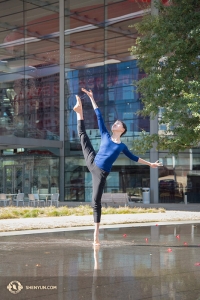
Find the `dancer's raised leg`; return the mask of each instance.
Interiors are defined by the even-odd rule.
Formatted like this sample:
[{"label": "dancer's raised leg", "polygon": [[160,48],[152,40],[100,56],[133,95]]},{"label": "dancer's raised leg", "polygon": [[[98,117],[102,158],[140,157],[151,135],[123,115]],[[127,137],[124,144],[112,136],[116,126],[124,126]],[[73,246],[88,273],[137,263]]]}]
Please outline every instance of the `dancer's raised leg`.
[{"label": "dancer's raised leg", "polygon": [[77,120],[83,120],[83,113],[81,100],[79,96],[77,94],[76,96],[77,102],[73,109],[77,114]]},{"label": "dancer's raised leg", "polygon": [[83,111],[82,106],[81,99],[76,95],[77,102],[73,109],[77,114],[77,129],[80,140],[83,153],[86,164],[90,172],[93,169],[95,156],[96,156],[96,153],[87,134],[85,127],[85,125],[83,115]]}]

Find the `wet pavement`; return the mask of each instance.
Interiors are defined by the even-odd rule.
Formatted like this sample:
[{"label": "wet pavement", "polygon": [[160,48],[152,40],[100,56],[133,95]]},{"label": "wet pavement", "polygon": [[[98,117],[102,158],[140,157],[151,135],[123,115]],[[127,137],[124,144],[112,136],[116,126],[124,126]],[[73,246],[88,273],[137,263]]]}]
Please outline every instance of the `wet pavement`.
[{"label": "wet pavement", "polygon": [[169,299],[176,300],[200,300],[200,224],[174,224],[172,225],[162,225],[125,227],[105,228],[100,230],[101,246],[94,249],[92,245],[93,230],[68,231],[8,236],[0,236],[0,300],[17,299],[68,300],[109,300],[114,299],[127,300],[131,299],[138,300],[146,299],[161,300]]}]

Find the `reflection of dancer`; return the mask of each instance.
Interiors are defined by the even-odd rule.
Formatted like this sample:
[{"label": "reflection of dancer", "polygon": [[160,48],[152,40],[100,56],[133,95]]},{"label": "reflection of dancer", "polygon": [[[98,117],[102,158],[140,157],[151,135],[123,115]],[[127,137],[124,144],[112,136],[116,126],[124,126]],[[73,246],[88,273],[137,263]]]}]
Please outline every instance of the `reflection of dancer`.
[{"label": "reflection of dancer", "polygon": [[122,151],[127,157],[133,160],[140,163],[148,165],[154,168],[162,165],[158,162],[152,163],[148,162],[134,155],[130,152],[125,144],[121,142],[120,137],[127,132],[126,126],[123,122],[118,120],[113,124],[112,129],[112,137],[109,133],[106,128],[100,111],[93,97],[93,94],[91,90],[89,91],[82,89],[89,97],[92,103],[92,105],[97,116],[99,128],[101,135],[101,143],[100,148],[97,154],[96,154],[85,130],[83,114],[82,105],[80,98],[76,96],[77,100],[77,104],[75,105],[74,110],[77,114],[78,128],[78,132],[80,139],[84,157],[88,168],[92,175],[93,191],[92,199],[94,207],[93,206],[95,228],[94,235],[94,245],[99,244],[99,228],[101,216],[101,199],[106,181],[106,179],[111,169],[112,165]]},{"label": "reflection of dancer", "polygon": [[94,270],[98,270],[99,268],[99,249],[98,245],[95,245],[94,248]]},{"label": "reflection of dancer", "polygon": [[95,247],[94,245],[94,270],[93,274],[92,291],[92,300],[96,300],[98,297],[97,293],[98,281],[98,275],[100,275],[99,258],[99,248],[97,244]]}]

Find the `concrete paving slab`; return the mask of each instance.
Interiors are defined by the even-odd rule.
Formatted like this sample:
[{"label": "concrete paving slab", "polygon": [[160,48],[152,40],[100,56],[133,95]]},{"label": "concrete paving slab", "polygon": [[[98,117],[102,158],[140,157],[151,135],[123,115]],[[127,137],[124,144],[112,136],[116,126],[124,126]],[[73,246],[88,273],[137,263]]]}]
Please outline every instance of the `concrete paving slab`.
[{"label": "concrete paving slab", "polygon": [[[50,217],[26,218],[14,219],[10,219],[0,220],[0,232],[10,231],[25,230],[45,229],[62,228],[67,228],[83,226],[93,226],[93,215],[79,216],[75,216]],[[184,221],[200,221],[200,212],[176,211],[167,211],[163,213],[149,213],[127,214],[120,214],[102,215],[101,221],[101,225],[129,224],[152,222],[161,222]]]}]

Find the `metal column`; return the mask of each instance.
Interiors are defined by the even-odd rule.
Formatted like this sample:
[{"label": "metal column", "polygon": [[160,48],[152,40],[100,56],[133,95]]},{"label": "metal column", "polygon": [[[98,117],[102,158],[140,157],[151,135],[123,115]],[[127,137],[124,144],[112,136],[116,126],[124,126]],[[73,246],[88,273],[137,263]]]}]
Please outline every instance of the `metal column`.
[{"label": "metal column", "polygon": [[64,155],[64,107],[64,99],[65,95],[64,91],[65,81],[65,54],[64,49],[65,51],[64,42],[64,0],[59,0],[59,29],[60,33],[59,38],[59,42],[60,62],[59,60],[60,66],[59,91],[60,95],[59,105],[60,109],[59,108],[60,118],[60,141],[63,141],[63,146],[60,150],[60,176],[59,180],[60,184],[59,185],[60,201],[64,201],[64,188],[65,184],[64,179],[64,168],[65,164]]},{"label": "metal column", "polygon": [[[156,169],[150,168],[150,202],[153,203],[157,203],[159,202],[158,183],[158,169]],[[157,115],[154,119],[150,118],[150,134],[158,133],[158,117]],[[156,151],[156,143],[152,149],[150,149],[150,161],[153,162],[157,161],[159,156],[158,151]],[[155,2],[156,4],[157,0],[152,0],[151,3],[151,14],[154,15],[158,15],[158,10],[155,6]]]}]

